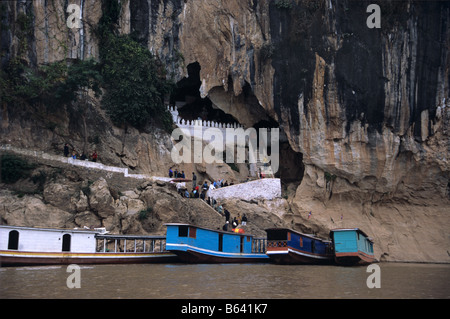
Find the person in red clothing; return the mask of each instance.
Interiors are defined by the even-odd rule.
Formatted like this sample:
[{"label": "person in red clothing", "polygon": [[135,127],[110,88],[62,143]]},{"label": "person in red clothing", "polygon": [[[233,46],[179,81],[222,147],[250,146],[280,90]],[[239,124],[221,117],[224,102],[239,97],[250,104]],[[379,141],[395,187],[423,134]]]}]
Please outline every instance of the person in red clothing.
[{"label": "person in red clothing", "polygon": [[92,161],[95,162],[97,161],[98,157],[98,155],[96,151],[94,151],[92,155]]}]

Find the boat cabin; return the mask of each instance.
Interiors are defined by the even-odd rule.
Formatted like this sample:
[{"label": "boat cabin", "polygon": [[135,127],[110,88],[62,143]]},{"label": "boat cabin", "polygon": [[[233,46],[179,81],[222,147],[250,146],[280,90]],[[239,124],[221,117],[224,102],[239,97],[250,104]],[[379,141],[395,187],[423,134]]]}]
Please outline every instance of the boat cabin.
[{"label": "boat cabin", "polygon": [[330,231],[330,237],[334,246],[336,263],[344,264],[364,264],[377,261],[375,260],[373,246],[373,241],[368,235],[358,228],[344,228],[340,229],[334,229]]},{"label": "boat cabin", "polygon": [[239,262],[245,259],[269,259],[265,254],[265,238],[255,238],[251,235],[233,232],[228,232],[219,230],[215,230],[184,224],[173,223],[171,224],[166,224],[167,228],[166,241],[167,250],[174,252],[187,262]]},{"label": "boat cabin", "polygon": [[29,252],[65,252],[88,253],[94,253],[96,250],[96,235],[102,232],[99,230],[70,229],[58,229],[40,228],[13,226],[0,225],[0,250],[26,251]]},{"label": "boat cabin", "polygon": [[333,241],[335,248],[335,253],[344,253],[361,251],[369,254],[373,255],[373,241],[361,230],[357,228],[351,229],[337,229],[331,230],[330,235]]},{"label": "boat cabin", "polygon": [[40,228],[0,225],[0,251],[19,251],[49,253],[57,252],[78,253],[115,252],[161,252],[165,251],[165,236],[110,235],[104,228],[95,228],[94,230],[84,229],[60,229]]},{"label": "boat cabin", "polygon": [[211,230],[186,224],[166,224],[167,228],[167,243],[183,245],[188,245],[214,251],[233,253],[251,253],[257,250],[263,252],[265,251],[262,243],[253,241],[253,236],[239,233],[216,230]]}]

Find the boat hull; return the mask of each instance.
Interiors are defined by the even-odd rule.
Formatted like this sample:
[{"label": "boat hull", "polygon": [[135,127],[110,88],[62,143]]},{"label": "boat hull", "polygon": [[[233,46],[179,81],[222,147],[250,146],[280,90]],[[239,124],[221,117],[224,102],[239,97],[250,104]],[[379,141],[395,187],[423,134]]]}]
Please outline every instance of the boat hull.
[{"label": "boat hull", "polygon": [[227,253],[223,253],[214,251],[210,251],[199,249],[195,247],[186,246],[182,247],[175,248],[174,246],[170,247],[168,244],[167,249],[172,252],[178,256],[181,262],[188,263],[205,263],[209,264],[218,263],[266,263],[270,262],[270,258],[265,254],[261,254],[253,253],[249,254]]},{"label": "boat hull", "polygon": [[270,258],[274,262],[278,264],[288,264],[292,265],[297,264],[309,264],[313,265],[322,264],[333,264],[333,257],[326,255],[313,254],[286,247],[285,249],[272,249],[268,248],[267,254]]},{"label": "boat hull", "polygon": [[24,252],[0,251],[0,266],[19,266],[42,265],[57,265],[80,264],[126,264],[149,263],[170,263],[179,261],[177,255],[168,252],[156,253],[65,253]]},{"label": "boat hull", "polygon": [[362,265],[360,266],[367,265],[372,263],[376,263],[377,261],[375,257],[364,253],[360,251],[356,252],[350,253],[336,253],[335,256],[335,261],[338,265],[347,266],[355,266]]},{"label": "boat hull", "polygon": [[266,230],[268,237],[266,254],[276,263],[281,264],[332,264],[334,255],[331,247],[331,242],[329,241],[315,236],[302,233],[290,229],[282,228],[273,228]]}]

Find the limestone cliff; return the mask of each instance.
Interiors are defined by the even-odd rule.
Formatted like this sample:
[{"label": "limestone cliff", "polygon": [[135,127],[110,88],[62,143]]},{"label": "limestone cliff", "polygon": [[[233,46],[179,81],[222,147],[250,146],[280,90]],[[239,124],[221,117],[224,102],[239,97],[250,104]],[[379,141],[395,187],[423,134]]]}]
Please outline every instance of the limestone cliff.
[{"label": "limestone cliff", "polygon": [[[291,215],[295,226],[324,233],[331,227],[363,227],[375,238],[380,248],[379,257],[389,260],[432,260],[447,261],[449,217],[446,212],[449,202],[449,159],[450,144],[448,128],[450,111],[448,107],[449,35],[449,4],[444,2],[380,1],[382,25],[380,29],[368,29],[366,21],[369,15],[366,10],[371,1],[223,1],[187,2],[180,17],[180,47],[188,62],[198,61],[201,66],[202,94],[247,125],[255,124],[266,116],[274,118],[285,134],[290,146],[281,155],[281,167],[304,166],[304,172],[296,172],[300,184],[291,200]],[[239,106],[248,85],[259,103],[246,103],[246,109]],[[281,169],[281,178],[285,181],[292,180],[292,171]],[[309,211],[313,211],[312,219],[305,219]],[[292,156],[292,150],[301,156]]]},{"label": "limestone cliff", "polygon": [[[121,2],[120,32],[133,34],[165,63],[168,72],[177,82],[188,76],[188,66],[199,63],[199,94],[247,127],[275,122],[281,129],[280,176],[290,205],[283,217],[294,227],[326,234],[332,227],[361,227],[376,240],[378,257],[384,260],[449,261],[449,219],[450,190],[449,83],[450,5],[443,1],[261,0],[131,0]],[[68,28],[67,1],[23,1],[3,4],[1,31],[2,63],[16,54],[19,49],[15,20],[21,12],[32,17],[32,32],[28,34],[27,59],[35,65],[68,58],[98,57],[98,43],[89,30],[102,16],[101,1],[73,0],[81,7],[82,28]],[[126,133],[112,126],[100,129],[104,154],[111,163],[119,163],[145,171],[165,170],[164,165],[158,164],[167,160],[171,140],[134,133],[125,140]],[[51,139],[56,132],[37,127],[13,111],[2,104],[2,142],[18,143],[22,146],[47,148],[42,137]],[[96,122],[94,114],[88,114],[86,122],[66,121],[64,135],[69,136],[72,128],[78,128],[78,140],[86,140],[103,122]],[[369,28],[366,23],[368,17],[367,6],[372,3],[379,4],[381,11],[381,28]],[[160,154],[151,160],[158,168],[148,166],[152,154]],[[83,126],[92,131],[84,135]]]}]

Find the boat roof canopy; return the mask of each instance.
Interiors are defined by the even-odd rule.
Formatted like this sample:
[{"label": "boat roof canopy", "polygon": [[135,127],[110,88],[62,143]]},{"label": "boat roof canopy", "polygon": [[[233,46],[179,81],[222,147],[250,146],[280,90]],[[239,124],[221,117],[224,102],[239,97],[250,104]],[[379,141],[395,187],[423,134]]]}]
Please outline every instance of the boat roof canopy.
[{"label": "boat roof canopy", "polygon": [[72,232],[87,233],[102,234],[103,232],[102,230],[96,229],[73,228],[55,228],[35,227],[16,226],[8,225],[0,225],[0,228],[4,228],[14,230],[28,230],[43,231],[64,232]]},{"label": "boat roof canopy", "polygon": [[109,239],[113,240],[114,239],[139,240],[162,240],[167,238],[164,236],[155,236],[137,235],[133,235],[105,234],[97,234],[95,237],[98,239]]},{"label": "boat roof canopy", "polygon": [[366,234],[365,232],[358,228],[336,228],[338,229],[334,229],[330,230],[330,237],[333,232],[346,231],[355,231],[360,233],[364,236],[370,241],[373,242],[373,239]]}]

